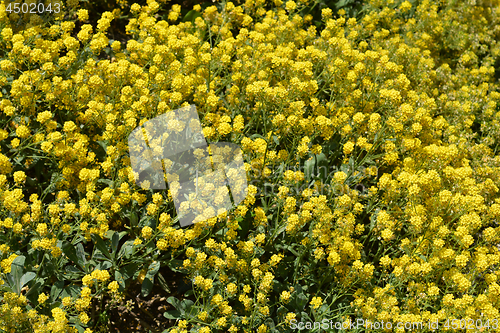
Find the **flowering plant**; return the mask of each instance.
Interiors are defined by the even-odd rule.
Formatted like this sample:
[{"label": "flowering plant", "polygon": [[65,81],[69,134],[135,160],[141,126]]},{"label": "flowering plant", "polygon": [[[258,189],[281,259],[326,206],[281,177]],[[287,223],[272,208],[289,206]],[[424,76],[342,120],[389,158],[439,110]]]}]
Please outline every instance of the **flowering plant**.
[{"label": "flowering plant", "polygon": [[[241,4],[223,1],[213,5],[195,5],[186,20],[181,23],[181,6],[152,0],[127,7],[126,40],[112,40],[108,31],[112,22],[121,20],[120,11],[103,12],[96,25],[88,24],[89,12],[70,0],[62,13],[48,22],[24,21],[21,27],[11,23],[23,18],[8,13],[0,2],[0,330],[7,332],[90,332],[110,329],[109,312],[138,285],[144,298],[161,287],[171,307],[163,313],[165,321],[161,329],[169,332],[292,332],[292,323],[330,321],[347,323],[357,321],[423,322],[456,318],[492,326],[500,308],[499,264],[500,158],[496,155],[500,138],[498,99],[499,17],[498,0],[475,0],[473,6],[461,1],[432,1],[367,0],[360,9],[340,0],[334,8],[323,7],[321,1],[248,0]],[[174,201],[176,185],[160,190],[138,186],[128,140],[133,131],[156,117],[195,104],[203,135],[211,145],[224,141],[240,146],[249,189],[244,199],[232,209],[184,228],[180,226]],[[317,4],[322,22],[310,9]]]}]

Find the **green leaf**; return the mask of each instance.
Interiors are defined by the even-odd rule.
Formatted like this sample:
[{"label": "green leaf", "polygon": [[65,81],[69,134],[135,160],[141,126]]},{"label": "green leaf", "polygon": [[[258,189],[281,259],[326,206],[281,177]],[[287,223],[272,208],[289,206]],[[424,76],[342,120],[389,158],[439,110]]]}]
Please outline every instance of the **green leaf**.
[{"label": "green leaf", "polygon": [[76,244],[76,255],[81,267],[86,271],[86,264],[87,262],[83,245],[81,243],[77,243],[79,244]]},{"label": "green leaf", "polygon": [[85,329],[86,328],[84,328],[80,325],[79,324],[75,324],[76,329],[77,327],[78,333],[84,333]]},{"label": "green leaf", "polygon": [[427,258],[421,254],[416,255],[421,258],[424,262],[427,262],[428,260],[428,258]]},{"label": "green leaf", "polygon": [[281,317],[281,316],[285,316],[286,315],[288,311],[287,308],[283,307],[285,306],[280,306],[280,307],[277,311],[277,315]]},{"label": "green leaf", "polygon": [[127,240],[122,246],[118,254],[118,258],[120,258],[124,256],[125,258],[129,258],[133,251],[133,246],[134,240]]},{"label": "green leaf", "polygon": [[[63,252],[68,258],[79,266],[83,270],[85,270],[84,263],[85,262],[81,260],[81,254],[77,256],[77,251],[73,245],[69,242],[68,241],[64,241],[62,247]],[[77,246],[80,245],[83,251],[83,247],[80,242]],[[85,259],[85,257],[82,258]]]},{"label": "green leaf", "polygon": [[164,317],[168,319],[176,320],[182,317],[180,311],[176,310],[170,310],[165,312],[164,313]]},{"label": "green leaf", "polygon": [[57,299],[63,290],[64,288],[64,282],[62,281],[57,281],[52,285],[50,293],[50,296],[53,302]]},{"label": "green leaf", "polygon": [[[7,284],[0,285],[0,291],[5,292],[13,292],[15,291],[11,288],[11,284],[12,285],[10,281],[9,280]],[[9,277],[10,276],[7,276],[7,280]]]},{"label": "green leaf", "polygon": [[269,318],[268,317],[265,321],[265,324],[272,332],[275,328],[275,323],[273,319]]},{"label": "green leaf", "polygon": [[310,159],[305,161],[304,164],[304,175],[307,181],[311,180],[314,170],[315,163],[315,159],[313,158]]},{"label": "green leaf", "polygon": [[153,282],[154,282],[154,278],[157,273],[158,273],[160,267],[160,263],[159,261],[155,261],[149,265],[148,270],[146,273],[146,277],[150,277],[152,281]]},{"label": "green leaf", "polygon": [[144,297],[146,297],[151,291],[153,287],[153,283],[150,279],[150,278],[146,276],[143,281],[142,283],[141,290],[141,295]]},{"label": "green leaf", "polygon": [[125,281],[122,274],[119,271],[115,271],[115,279],[122,288],[126,288]]},{"label": "green leaf", "polygon": [[92,234],[91,237],[98,250],[103,254],[109,259],[111,259],[111,256],[108,249],[106,245],[100,236],[96,234]]},{"label": "green leaf", "polygon": [[260,138],[266,141],[267,143],[267,140],[261,135],[257,133],[256,133],[252,135],[251,134],[250,139],[255,140],[256,138]]},{"label": "green leaf", "polygon": [[130,213],[130,223],[132,227],[136,227],[138,222],[138,217],[136,212],[134,211]]},{"label": "green leaf", "polygon": [[149,265],[148,270],[143,281],[141,288],[141,293],[144,297],[148,295],[151,291],[153,287],[154,283],[154,278],[156,274],[157,274],[160,267],[160,262],[156,261]]},{"label": "green leaf", "polygon": [[323,166],[327,167],[329,166],[329,162],[325,154],[324,153],[320,153],[320,154],[315,155],[316,159],[316,162],[318,166]]},{"label": "green leaf", "polygon": [[[92,258],[93,259],[97,259],[98,261],[101,260],[109,260],[109,258],[104,255],[101,251],[97,250],[96,249]],[[95,263],[97,262],[93,261],[94,264],[97,264]]]},{"label": "green leaf", "polygon": [[106,157],[107,153],[107,141],[100,140],[102,141],[96,141],[99,146],[94,153],[96,153],[97,157],[99,157],[99,159],[102,159]]},{"label": "green leaf", "polygon": [[240,237],[240,239],[245,239],[245,238],[249,231],[251,226],[251,211],[249,210],[246,214],[240,222],[239,220],[239,231],[238,233]]},{"label": "green leaf", "polygon": [[105,261],[101,261],[96,267],[96,269],[102,270],[106,270],[112,267],[113,266],[111,262],[107,260],[103,260]]},{"label": "green leaf", "polygon": [[338,9],[340,9],[345,6],[349,3],[349,0],[341,0],[339,1],[335,4],[335,7]]},{"label": "green leaf", "polygon": [[264,210],[265,211],[267,212],[268,211],[268,207],[265,200],[264,201],[264,197],[261,197],[261,202],[263,206]]},{"label": "green leaf", "polygon": [[[13,261],[11,265],[11,271],[8,275],[8,279],[11,286],[15,293],[20,294],[22,288],[20,284],[23,273],[24,268],[25,256],[17,256]],[[11,277],[9,280],[9,276]]]},{"label": "green leaf", "polygon": [[167,298],[167,302],[173,306],[174,306],[174,308],[180,311],[180,301],[176,298],[172,296],[171,296]]},{"label": "green leaf", "polygon": [[182,21],[185,22],[194,22],[197,17],[202,17],[202,15],[198,12],[194,10],[190,10],[184,17]]},{"label": "green leaf", "polygon": [[158,280],[160,284],[160,285],[167,293],[171,293],[171,292],[170,288],[167,283],[166,280],[161,273],[158,273]]},{"label": "green leaf", "polygon": [[125,280],[127,280],[133,277],[134,275],[138,270],[139,264],[137,263],[132,263],[122,267],[121,267],[119,271],[122,275]]},{"label": "green leaf", "polygon": [[29,289],[25,295],[26,296],[30,296],[28,295],[35,294],[35,296],[38,292],[38,289],[44,284],[45,280],[46,279],[38,278],[35,281],[35,282],[31,288]]},{"label": "green leaf", "polygon": [[109,186],[107,187],[114,188],[114,182],[112,180],[108,179],[98,179],[97,182],[106,184],[107,185]]},{"label": "green leaf", "polygon": [[172,271],[177,272],[182,272],[183,261],[179,259],[173,259],[168,262],[167,265]]},{"label": "green leaf", "polygon": [[16,257],[13,261],[11,265],[11,273],[14,278],[16,281],[20,281],[21,276],[24,269],[25,258],[26,257],[21,255],[21,256]]},{"label": "green leaf", "polygon": [[[279,244],[275,247],[278,249],[283,249],[288,250],[296,257],[300,257],[300,254],[294,249],[293,245],[281,245]],[[301,288],[300,285],[299,287]],[[285,227],[286,229],[286,226]]]},{"label": "green leaf", "polygon": [[[184,315],[186,312],[190,312],[194,304],[194,302],[188,299],[185,299],[181,301],[176,298],[172,296],[167,299],[167,302],[174,306],[174,308],[178,311],[180,315]],[[172,310],[168,312],[172,313]]]},{"label": "green leaf", "polygon": [[303,321],[307,321],[311,322],[313,321],[310,317],[306,312],[301,312],[300,317],[301,315],[301,320]]},{"label": "green leaf", "polygon": [[35,278],[36,274],[37,273],[31,272],[27,272],[21,277],[20,281],[20,285],[21,289],[29,282]]},{"label": "green leaf", "polygon": [[61,294],[61,298],[63,298],[69,296],[75,298],[79,296],[81,292],[81,287],[71,284],[67,286],[66,286],[62,292]]},{"label": "green leaf", "polygon": [[180,302],[181,314],[183,314],[183,315],[187,312],[189,313],[191,309],[194,304],[194,302],[188,299],[185,299]]},{"label": "green leaf", "polygon": [[85,274],[82,270],[72,265],[67,265],[65,269],[67,275],[64,275],[69,279],[78,279]]},{"label": "green leaf", "polygon": [[156,223],[156,221],[154,217],[146,215],[145,215],[140,219],[139,223],[139,227],[143,228],[141,227],[149,226],[154,229],[154,227]]},{"label": "green leaf", "polygon": [[111,249],[112,253],[111,253],[113,258],[115,257],[116,253],[120,238],[118,232],[115,231],[112,236],[112,240]]},{"label": "green leaf", "polygon": [[371,215],[370,220],[370,231],[374,228],[377,222],[375,221],[377,221],[377,217],[380,210],[381,209],[376,209],[375,213]]}]

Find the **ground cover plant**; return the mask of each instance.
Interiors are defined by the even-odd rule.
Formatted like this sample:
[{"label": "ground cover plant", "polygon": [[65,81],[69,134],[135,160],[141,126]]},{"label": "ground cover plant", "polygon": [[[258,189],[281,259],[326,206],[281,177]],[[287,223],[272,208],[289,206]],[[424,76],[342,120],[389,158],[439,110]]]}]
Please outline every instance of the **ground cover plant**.
[{"label": "ground cover plant", "polygon": [[[499,276],[500,158],[498,154],[500,135],[499,89],[500,47],[499,4],[498,0],[440,1],[257,1],[204,3],[186,8],[165,1],[138,3],[120,2],[115,9],[101,13],[88,11],[100,3],[71,1],[64,4],[60,13],[42,17],[8,14],[8,1],[0,3],[0,331],[5,332],[115,332],[116,306],[131,301],[135,289],[146,299],[162,289],[163,321],[156,327],[141,328],[145,332],[291,332],[307,322],[350,323],[362,318],[368,326],[353,328],[353,332],[383,331],[368,323],[392,322],[384,331],[409,331],[395,323],[439,322],[439,331],[498,331],[500,296]],[[137,185],[131,165],[127,138],[135,128],[160,115],[190,104],[196,106],[207,141],[237,143],[244,153],[249,193],[234,210],[181,229],[170,190],[147,190]],[[308,332],[339,331],[331,326],[307,328]]]}]

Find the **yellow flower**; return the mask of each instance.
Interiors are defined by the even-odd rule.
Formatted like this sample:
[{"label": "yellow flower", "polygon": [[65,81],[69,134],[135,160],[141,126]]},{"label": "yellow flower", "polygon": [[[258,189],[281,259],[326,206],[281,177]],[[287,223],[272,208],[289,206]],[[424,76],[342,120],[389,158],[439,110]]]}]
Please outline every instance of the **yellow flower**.
[{"label": "yellow flower", "polygon": [[323,8],[321,11],[322,18],[326,20],[327,19],[331,18],[332,14],[332,10],[329,8]]},{"label": "yellow flower", "polygon": [[53,115],[50,111],[45,111],[38,113],[37,117],[37,121],[43,124],[44,123],[50,119],[52,119]]},{"label": "yellow flower", "polygon": [[286,291],[282,291],[281,295],[280,296],[280,301],[285,302],[283,303],[288,303],[291,295],[290,292]]},{"label": "yellow flower", "polygon": [[311,149],[311,151],[312,153],[317,155],[321,154],[322,150],[322,146],[320,145],[313,145]]},{"label": "yellow flower", "polygon": [[231,295],[235,294],[237,292],[237,288],[236,284],[232,283],[228,284],[226,288],[227,292]]},{"label": "yellow flower", "polygon": [[41,144],[41,148],[45,153],[49,153],[52,150],[53,146],[54,146],[52,142],[46,141],[45,141]]},{"label": "yellow flower", "polygon": [[385,228],[381,233],[382,238],[386,241],[388,241],[394,238],[394,234],[391,229]]},{"label": "yellow flower", "polygon": [[412,6],[410,2],[408,1],[404,1],[400,6],[400,10],[403,12],[405,12],[411,9]]},{"label": "yellow flower", "polygon": [[39,294],[38,298],[38,302],[41,304],[42,304],[50,297],[48,296],[44,293],[40,293],[42,294]]},{"label": "yellow flower", "polygon": [[351,154],[354,149],[354,143],[352,141],[348,141],[348,142],[344,144],[343,149],[344,154],[347,155]]},{"label": "yellow flower", "polygon": [[45,223],[40,223],[39,225],[38,223],[36,230],[40,235],[40,236],[44,236],[46,235],[48,231],[47,224]]},{"label": "yellow flower", "polygon": [[321,297],[313,297],[313,298],[310,303],[313,309],[317,309],[323,302]]},{"label": "yellow flower", "polygon": [[88,10],[84,9],[79,9],[77,12],[78,18],[79,20],[83,22],[83,21],[87,21],[89,17],[88,14]]},{"label": "yellow flower", "polygon": [[231,133],[232,129],[230,124],[226,123],[220,123],[218,127],[218,133],[222,136],[224,136],[230,133]]},{"label": "yellow flower", "polygon": [[20,125],[16,130],[16,135],[21,138],[24,139],[30,136],[30,131],[28,127],[24,125]]},{"label": "yellow flower", "polygon": [[216,325],[221,328],[223,328],[227,326],[227,321],[226,317],[222,317],[217,320]]},{"label": "yellow flower", "polygon": [[429,288],[427,292],[429,296],[437,296],[439,293],[440,289],[436,286],[433,286],[429,287]]},{"label": "yellow flower", "polygon": [[212,289],[213,284],[213,280],[211,279],[206,279],[204,280],[203,289],[206,291]]},{"label": "yellow flower", "polygon": [[113,281],[108,284],[108,289],[113,293],[117,292],[118,288],[119,290],[119,285],[117,281]]},{"label": "yellow flower", "polygon": [[347,174],[346,173],[342,171],[339,171],[334,174],[334,180],[339,183],[343,183],[347,178]]},{"label": "yellow flower", "polygon": [[259,326],[257,330],[257,333],[266,333],[268,330],[267,326],[264,324],[263,324]]},{"label": "yellow flower", "polygon": [[289,324],[291,321],[296,319],[296,314],[294,313],[289,312],[289,314],[288,312],[285,318],[286,323]]},{"label": "yellow flower", "polygon": [[14,148],[20,147],[19,146],[20,144],[20,140],[18,138],[14,138],[11,142],[11,146]]},{"label": "yellow flower", "polygon": [[157,244],[158,249],[159,249],[163,251],[164,251],[168,249],[168,243],[165,239],[161,239],[159,240],[158,240],[156,244]]},{"label": "yellow flower", "polygon": [[23,229],[23,228],[22,224],[18,223],[17,223],[15,224],[14,224],[13,228],[13,232],[17,234],[18,234],[22,233]]},{"label": "yellow flower", "polygon": [[152,236],[153,230],[151,227],[147,226],[145,226],[144,228],[143,226],[141,233],[143,238],[148,239]]},{"label": "yellow flower", "polygon": [[90,319],[86,313],[85,312],[81,312],[83,313],[80,313],[78,317],[80,321],[84,324],[87,324],[88,323]]},{"label": "yellow flower", "polygon": [[18,171],[14,172],[14,181],[17,183],[24,183],[26,179],[26,174],[22,171]]},{"label": "yellow flower", "polygon": [[63,307],[64,306],[66,307],[71,305],[72,299],[70,296],[66,296],[68,297],[64,297],[62,300]]},{"label": "yellow flower", "polygon": [[297,8],[297,4],[293,1],[287,1],[285,6],[287,10],[291,12],[292,11],[296,9]]},{"label": "yellow flower", "polygon": [[399,267],[395,267],[393,271],[393,274],[397,277],[401,276],[402,273],[403,275],[403,270],[402,268],[398,266]]}]

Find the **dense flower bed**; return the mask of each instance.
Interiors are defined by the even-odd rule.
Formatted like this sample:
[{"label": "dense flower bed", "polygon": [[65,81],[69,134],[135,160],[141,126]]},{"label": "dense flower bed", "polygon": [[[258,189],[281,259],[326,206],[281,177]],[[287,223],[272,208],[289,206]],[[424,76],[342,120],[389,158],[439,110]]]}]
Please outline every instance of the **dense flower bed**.
[{"label": "dense flower bed", "polygon": [[[90,312],[93,302],[121,298],[133,279],[141,282],[144,296],[172,271],[185,275],[189,286],[180,299],[172,296],[168,301],[177,308],[164,315],[177,321],[171,332],[287,332],[296,323],[331,321],[414,322],[439,321],[443,331],[446,319],[480,320],[494,332],[500,305],[499,267],[500,159],[497,153],[500,137],[498,75],[500,31],[498,1],[416,1],[368,0],[359,19],[324,7],[320,29],[311,23],[313,16],[297,14],[312,1],[248,0],[240,5],[226,2],[205,8],[194,6],[193,21],[178,22],[181,7],[151,0],[144,6],[133,4],[126,29],[129,41],[110,40],[106,33],[112,21],[119,19],[120,11],[104,12],[95,27],[86,23],[90,14],[71,1],[68,17],[16,31],[0,4],[0,172],[1,330],[8,332],[91,332],[97,325]],[[196,105],[208,142],[228,141],[242,146],[249,185],[247,198],[232,211],[184,228],[179,227],[170,191],[144,190],[135,183],[126,139],[134,128],[157,116],[189,104]],[[167,21],[155,18],[159,8],[171,8]],[[102,56],[108,47],[110,60]]]}]

